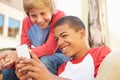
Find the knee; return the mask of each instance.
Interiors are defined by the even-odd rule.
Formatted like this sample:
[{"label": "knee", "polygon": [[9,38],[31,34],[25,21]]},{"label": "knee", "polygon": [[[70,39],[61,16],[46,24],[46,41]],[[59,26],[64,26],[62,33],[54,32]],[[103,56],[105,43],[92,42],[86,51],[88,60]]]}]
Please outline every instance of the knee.
[{"label": "knee", "polygon": [[8,75],[9,73],[10,72],[6,69],[4,70],[2,70],[2,74],[4,75]]},{"label": "knee", "polygon": [[2,71],[3,76],[9,76],[13,74],[14,72],[14,70],[6,69]]},{"label": "knee", "polygon": [[47,66],[51,63],[51,59],[49,59],[49,56],[44,56],[40,58],[40,61],[46,65]]}]

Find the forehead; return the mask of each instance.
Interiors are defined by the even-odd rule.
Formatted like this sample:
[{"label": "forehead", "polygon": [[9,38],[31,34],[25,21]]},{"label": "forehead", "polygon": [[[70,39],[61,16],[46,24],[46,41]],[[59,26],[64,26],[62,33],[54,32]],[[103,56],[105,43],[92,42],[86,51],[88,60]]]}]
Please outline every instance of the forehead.
[{"label": "forehead", "polygon": [[64,32],[64,33],[68,33],[74,31],[73,29],[68,26],[70,25],[64,24],[59,26],[58,26],[54,28],[54,32],[56,36],[57,36]]},{"label": "forehead", "polygon": [[48,9],[39,9],[33,8],[35,9],[32,9],[28,12],[31,13],[39,13],[43,12],[46,13],[50,12],[51,13]]},{"label": "forehead", "polygon": [[33,8],[29,10],[31,11],[40,11],[44,10],[48,10],[50,9],[43,7],[45,8]]},{"label": "forehead", "polygon": [[69,29],[69,25],[65,24],[61,25],[60,25],[54,28],[55,33],[56,32],[61,31],[65,31]]}]

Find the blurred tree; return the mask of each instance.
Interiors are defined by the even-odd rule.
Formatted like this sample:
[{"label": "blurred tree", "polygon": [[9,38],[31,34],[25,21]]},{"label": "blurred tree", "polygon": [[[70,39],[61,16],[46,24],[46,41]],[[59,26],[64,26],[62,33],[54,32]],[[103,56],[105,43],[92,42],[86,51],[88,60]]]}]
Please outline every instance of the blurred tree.
[{"label": "blurred tree", "polygon": [[105,1],[107,0],[88,0],[88,8],[89,6],[88,10],[89,8],[88,17],[88,36],[90,47],[96,47],[101,46],[106,44],[105,41],[105,35],[103,29],[104,28],[106,27],[105,23],[106,25],[106,16],[105,18],[106,14],[105,11],[106,13],[106,6]]}]

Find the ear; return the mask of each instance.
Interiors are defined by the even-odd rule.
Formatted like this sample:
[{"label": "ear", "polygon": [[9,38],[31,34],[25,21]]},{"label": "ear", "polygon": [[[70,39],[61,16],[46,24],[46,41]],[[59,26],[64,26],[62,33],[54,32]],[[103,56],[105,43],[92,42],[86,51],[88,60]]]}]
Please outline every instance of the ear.
[{"label": "ear", "polygon": [[86,33],[85,29],[82,29],[78,31],[79,36],[80,34],[80,39],[83,38],[85,38],[86,34]]}]

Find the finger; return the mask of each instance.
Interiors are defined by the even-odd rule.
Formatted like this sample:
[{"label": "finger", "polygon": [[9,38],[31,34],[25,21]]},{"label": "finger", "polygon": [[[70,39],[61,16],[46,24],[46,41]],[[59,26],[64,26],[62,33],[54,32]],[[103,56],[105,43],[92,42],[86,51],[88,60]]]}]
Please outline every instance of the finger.
[{"label": "finger", "polygon": [[18,78],[21,80],[27,80],[29,78],[25,75],[21,76]]},{"label": "finger", "polygon": [[14,62],[12,59],[5,59],[4,64],[5,67],[9,68],[13,66]]},{"label": "finger", "polygon": [[33,59],[39,62],[39,60],[37,56],[31,51],[30,50],[30,54],[32,58]]},{"label": "finger", "polygon": [[23,59],[25,60],[21,60],[20,63],[21,64],[29,64],[33,66],[37,66],[40,65],[40,62],[37,61],[33,59]]},{"label": "finger", "polygon": [[15,63],[17,64],[21,63],[19,62],[25,59],[25,57],[18,57],[20,58],[16,59]]},{"label": "finger", "polygon": [[1,59],[0,61],[3,65],[5,63],[5,59]]},{"label": "finger", "polygon": [[10,68],[15,64],[13,63],[7,63],[2,66],[5,68]]},{"label": "finger", "polygon": [[19,70],[21,69],[16,69],[15,74],[16,72],[16,74],[19,79],[20,80],[27,80],[28,77],[26,75],[28,71],[24,70],[24,71]]},{"label": "finger", "polygon": [[27,74],[27,76],[31,78],[33,80],[41,80],[37,78],[39,78],[39,75],[35,72],[29,71]]},{"label": "finger", "polygon": [[[26,72],[19,72],[16,70],[15,72],[17,77],[20,78],[23,76],[27,75],[26,74]],[[21,79],[21,80],[22,80],[23,79]]]},{"label": "finger", "polygon": [[26,65],[28,66],[25,66],[19,69],[21,70],[18,71],[23,72],[24,71],[29,72],[29,71],[37,73],[40,69],[40,67],[36,66]]},{"label": "finger", "polygon": [[0,68],[3,69],[8,68],[6,67],[10,64],[6,64],[10,61],[8,60],[6,61],[5,59],[1,59],[0,64]]},{"label": "finger", "polygon": [[4,69],[3,65],[4,64],[0,62],[0,70],[3,70]]},{"label": "finger", "polygon": [[4,54],[0,54],[0,60],[2,59],[6,59],[4,58],[8,55]]},{"label": "finger", "polygon": [[[35,54],[31,51],[30,53],[32,58],[33,59],[37,61],[38,63],[39,64],[44,65]],[[30,62],[33,64],[36,62],[34,61],[35,62]]]},{"label": "finger", "polygon": [[30,78],[26,79],[29,80],[34,80],[36,79]]},{"label": "finger", "polygon": [[16,71],[20,72],[21,68],[25,67],[26,66],[30,64],[23,64],[19,63],[21,64],[16,64]]},{"label": "finger", "polygon": [[28,73],[26,71],[22,71],[16,70],[15,72],[20,78],[20,76],[24,76]]},{"label": "finger", "polygon": [[33,68],[31,65],[27,65],[23,67],[18,70],[20,72],[27,71],[25,72],[36,70],[34,69]]},{"label": "finger", "polygon": [[[20,61],[20,64],[30,64],[31,66],[35,66],[40,68],[41,66],[43,69],[44,64],[42,62],[34,60],[36,58],[32,59],[24,59]],[[32,52],[32,56],[34,57],[35,56]],[[29,69],[28,67],[27,69]],[[34,67],[33,69],[35,69]]]}]

